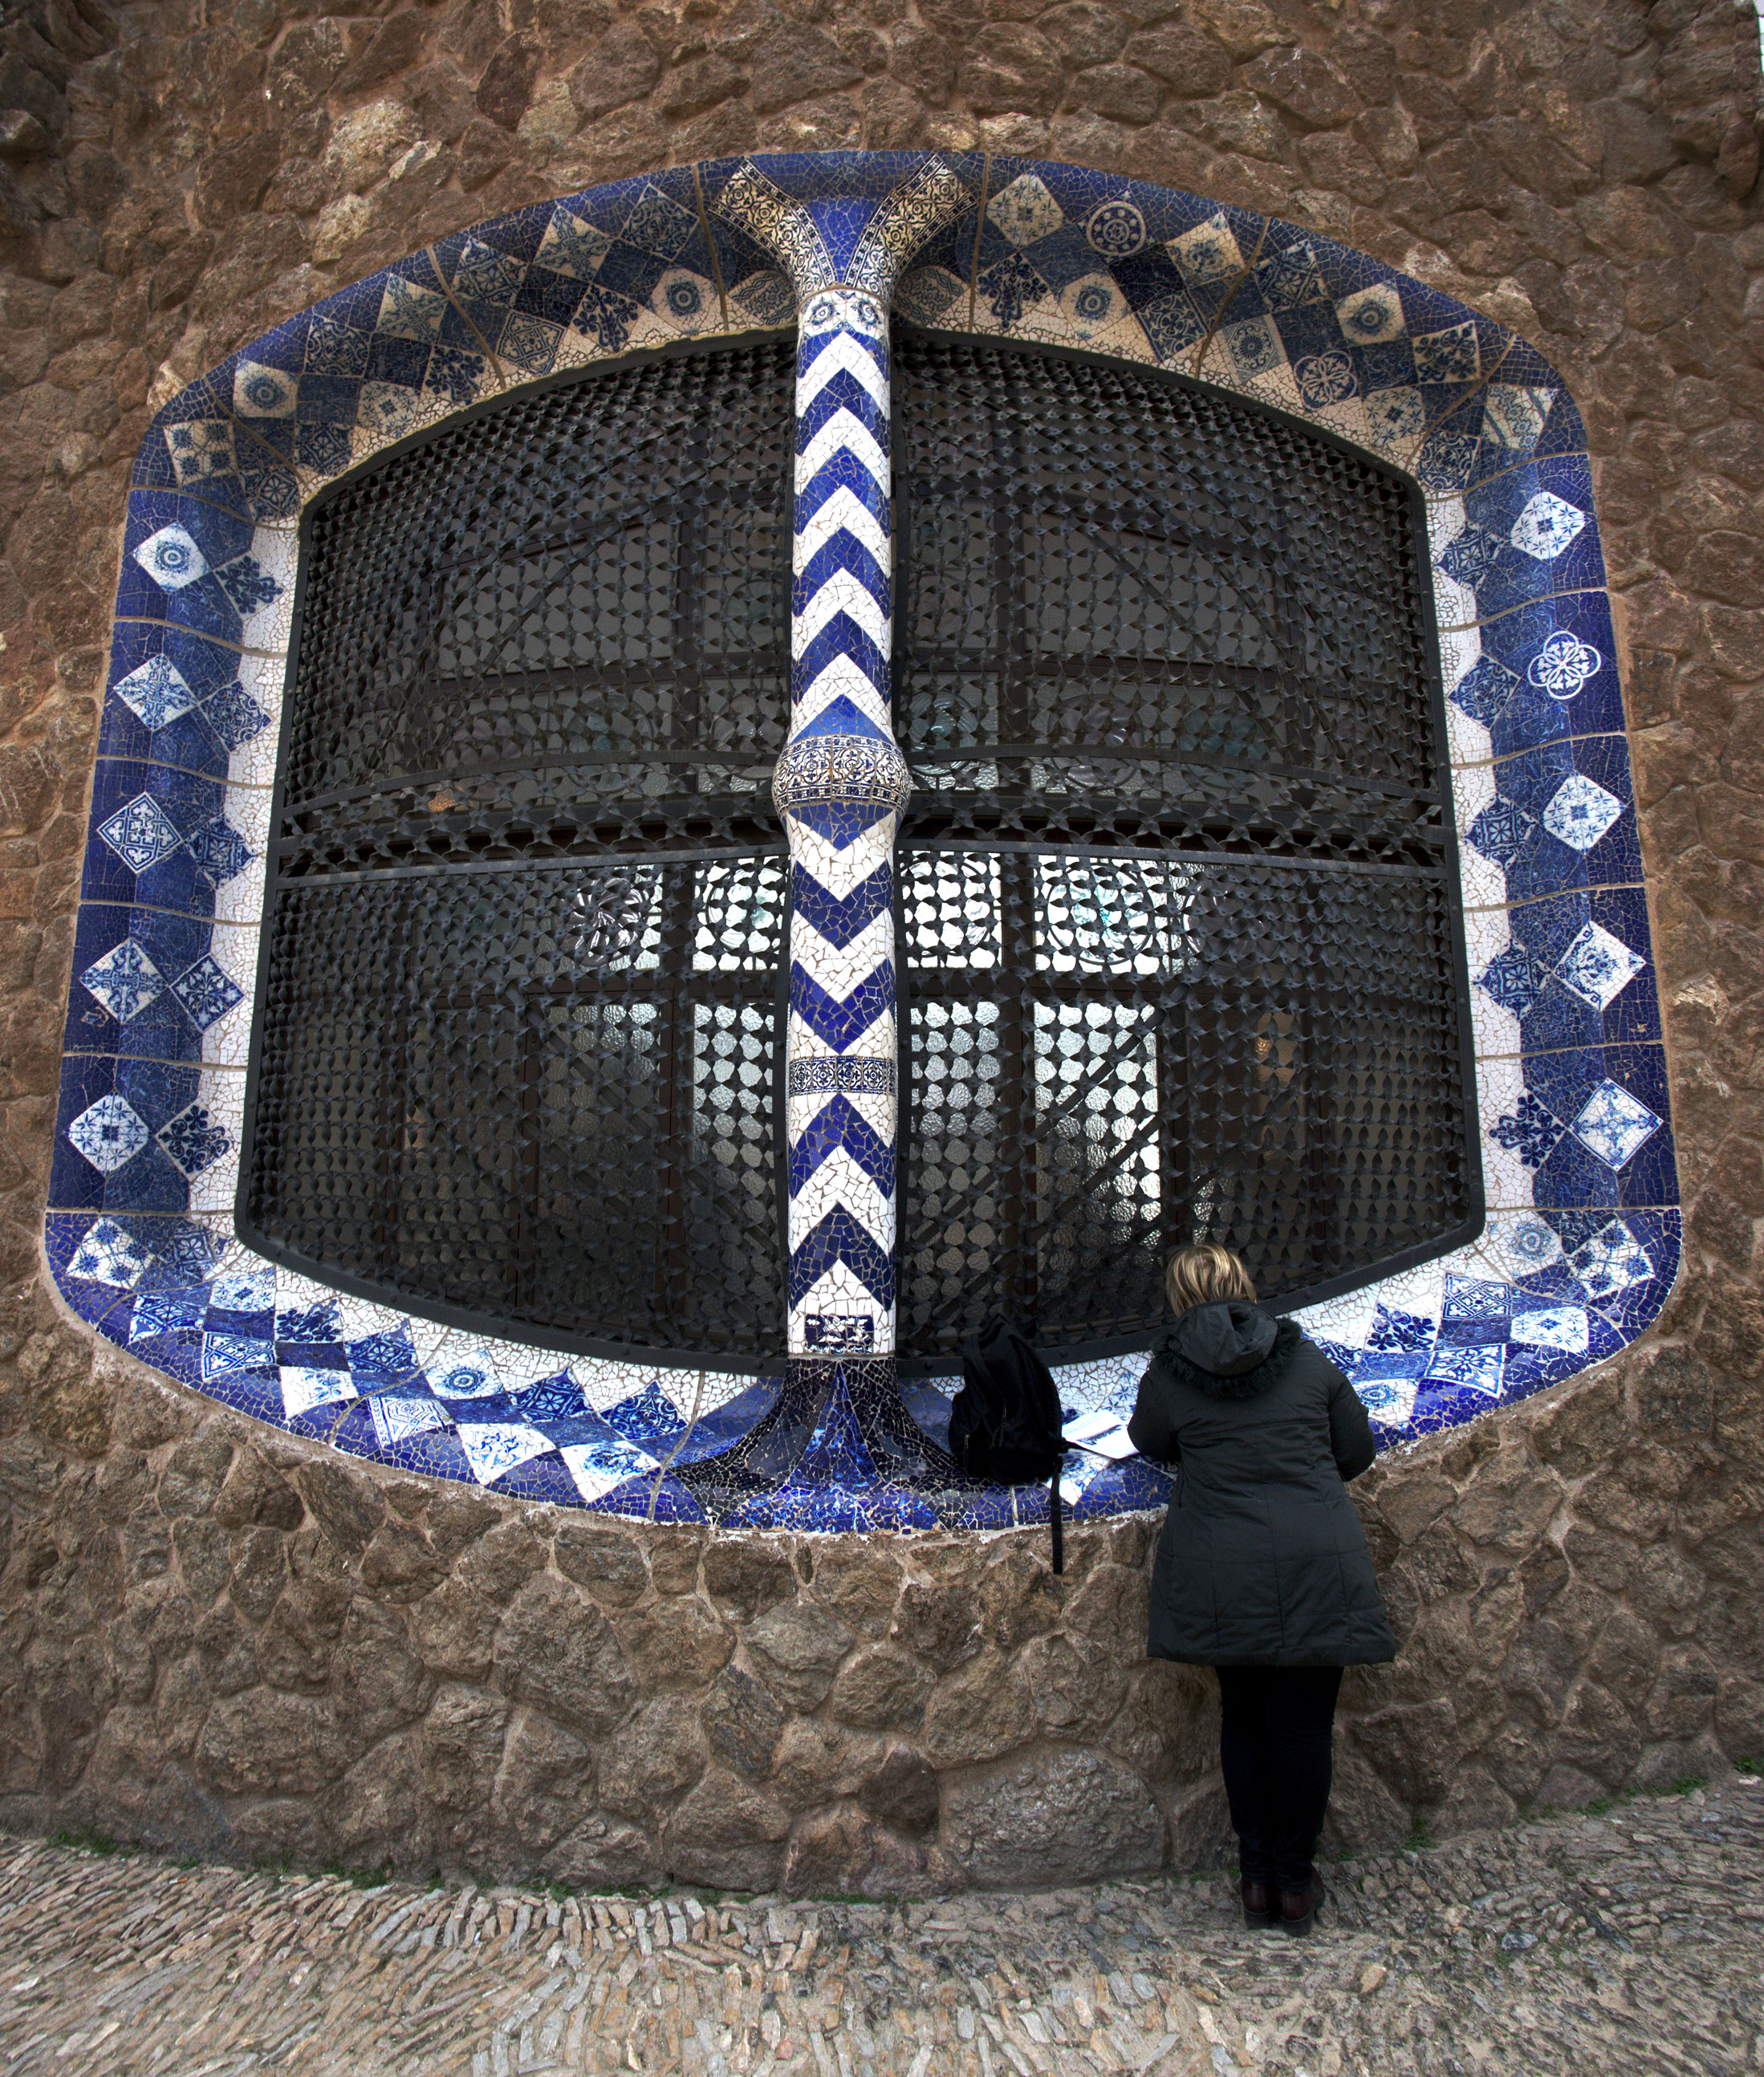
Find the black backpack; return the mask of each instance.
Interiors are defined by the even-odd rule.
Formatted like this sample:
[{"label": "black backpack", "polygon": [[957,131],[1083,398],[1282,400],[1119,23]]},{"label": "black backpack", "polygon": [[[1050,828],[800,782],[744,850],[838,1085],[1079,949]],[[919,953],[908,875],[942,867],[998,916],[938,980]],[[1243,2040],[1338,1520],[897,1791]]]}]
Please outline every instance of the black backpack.
[{"label": "black backpack", "polygon": [[1067,1446],[1063,1442],[1062,1412],[1051,1372],[1041,1355],[1013,1325],[994,1315],[960,1349],[963,1381],[951,1405],[949,1446],[959,1468],[971,1477],[1003,1484],[1049,1484],[1054,1572],[1063,1572],[1063,1525],[1059,1479]]}]

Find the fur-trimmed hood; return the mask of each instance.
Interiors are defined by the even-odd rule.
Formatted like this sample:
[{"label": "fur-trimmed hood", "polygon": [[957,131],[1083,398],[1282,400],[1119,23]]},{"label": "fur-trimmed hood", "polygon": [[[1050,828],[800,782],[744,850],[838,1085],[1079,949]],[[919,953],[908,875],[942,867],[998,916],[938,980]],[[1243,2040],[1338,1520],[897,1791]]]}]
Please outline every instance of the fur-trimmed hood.
[{"label": "fur-trimmed hood", "polygon": [[1277,1319],[1254,1304],[1233,1299],[1192,1308],[1158,1343],[1155,1355],[1175,1379],[1218,1401],[1252,1400],[1273,1386],[1286,1371],[1302,1340],[1301,1330],[1292,1319]]}]

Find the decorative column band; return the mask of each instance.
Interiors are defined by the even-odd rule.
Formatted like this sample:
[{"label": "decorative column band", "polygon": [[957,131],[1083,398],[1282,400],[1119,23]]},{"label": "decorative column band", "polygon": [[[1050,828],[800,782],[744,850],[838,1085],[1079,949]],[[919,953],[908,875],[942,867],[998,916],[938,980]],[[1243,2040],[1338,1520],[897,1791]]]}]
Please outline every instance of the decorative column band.
[{"label": "decorative column band", "polygon": [[772,789],[792,855],[786,1113],[788,1202],[788,1350],[793,1359],[892,1355],[895,1347],[895,1266],[898,1071],[892,847],[911,786],[889,720],[892,552],[889,439],[888,300],[902,261],[967,204],[963,184],[937,159],[885,198],[822,210],[787,197],[751,162],[722,190],[717,210],[768,247],[792,277],[798,302],[793,565],[791,724]]}]

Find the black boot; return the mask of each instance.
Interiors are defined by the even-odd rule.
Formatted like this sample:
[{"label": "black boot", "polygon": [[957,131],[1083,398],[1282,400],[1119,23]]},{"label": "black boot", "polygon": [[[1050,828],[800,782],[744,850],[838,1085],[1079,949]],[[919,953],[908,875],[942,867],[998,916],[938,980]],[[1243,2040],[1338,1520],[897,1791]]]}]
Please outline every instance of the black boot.
[{"label": "black boot", "polygon": [[1326,1899],[1326,1892],[1321,1876],[1313,1867],[1308,1885],[1301,1891],[1291,1891],[1282,1887],[1278,1892],[1278,1917],[1283,1929],[1292,1937],[1303,1937],[1313,1931],[1317,1910]]},{"label": "black boot", "polygon": [[1240,1891],[1246,1925],[1252,1929],[1267,1929],[1273,1926],[1279,1919],[1279,1904],[1277,1896],[1271,1884],[1264,1881],[1244,1876],[1240,1878]]}]

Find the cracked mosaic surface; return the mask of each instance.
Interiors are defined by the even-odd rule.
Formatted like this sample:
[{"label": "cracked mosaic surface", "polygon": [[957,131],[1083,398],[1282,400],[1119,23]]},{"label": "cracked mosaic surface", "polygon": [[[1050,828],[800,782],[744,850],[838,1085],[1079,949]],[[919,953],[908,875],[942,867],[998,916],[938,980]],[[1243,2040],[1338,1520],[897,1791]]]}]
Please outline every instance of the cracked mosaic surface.
[{"label": "cracked mosaic surface", "polygon": [[[386,1462],[568,1505],[826,1528],[1031,1519],[1046,1494],[963,1488],[936,1473],[948,1402],[937,1380],[908,1388],[905,1427],[887,1377],[894,1104],[888,681],[888,319],[1084,349],[1177,372],[1290,413],[1412,475],[1426,493],[1460,850],[1487,1217],[1475,1242],[1300,1316],[1353,1380],[1386,1441],[1461,1421],[1608,1357],[1657,1317],[1677,1272],[1680,1236],[1666,1084],[1615,654],[1583,427],[1558,375],[1524,340],[1435,290],[1299,227],[1111,174],[979,156],[834,153],[718,162],[614,183],[465,231],[288,320],[174,398],[148,431],[131,488],[68,1021],[47,1244],[60,1288],[99,1330],[168,1374],[256,1416]],[[307,1281],[252,1254],[232,1232],[232,1205],[300,511],[327,483],[396,442],[541,376],[685,339],[790,327],[800,315],[791,797],[784,805],[799,889],[790,1013],[792,1376],[766,1378],[577,1359],[406,1316]],[[1159,1504],[1164,1480],[1120,1446],[1143,1355],[1060,1370],[1075,1428],[1103,1454],[1074,1459],[1067,1499],[1079,1515]]]}]

